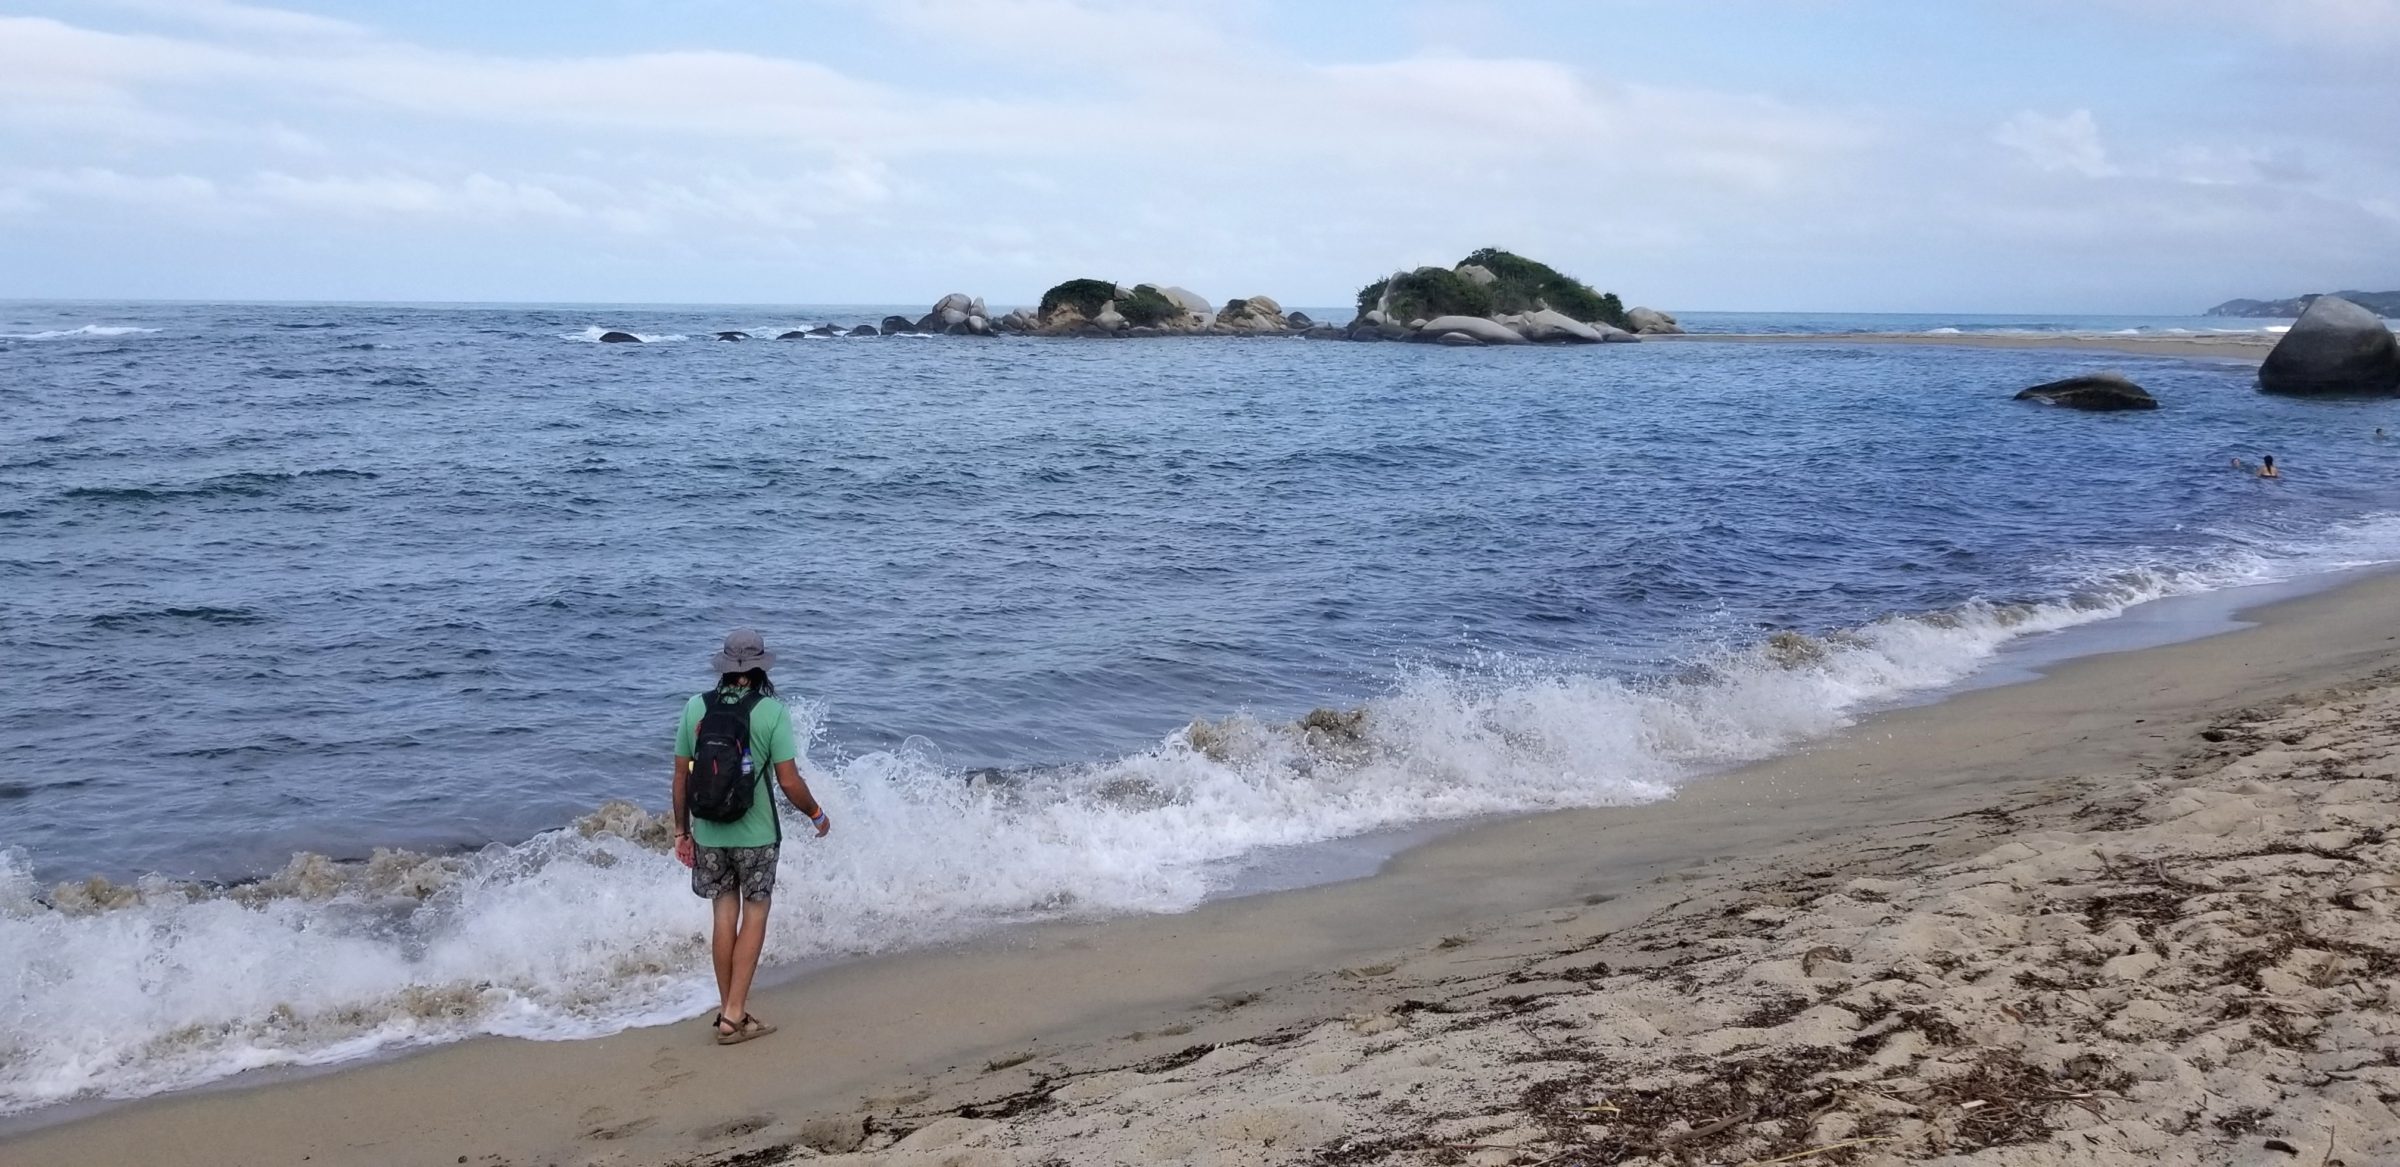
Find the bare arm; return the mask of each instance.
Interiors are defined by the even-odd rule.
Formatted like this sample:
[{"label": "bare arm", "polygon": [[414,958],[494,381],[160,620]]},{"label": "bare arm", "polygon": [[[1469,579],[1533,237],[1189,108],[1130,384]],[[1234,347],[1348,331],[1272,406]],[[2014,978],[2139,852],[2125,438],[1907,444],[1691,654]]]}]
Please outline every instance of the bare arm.
[{"label": "bare arm", "polygon": [[830,821],[792,760],[776,763],[775,770],[777,781],[787,798],[815,823],[817,837],[823,837],[830,831]]},{"label": "bare arm", "polygon": [[687,801],[688,778],[693,759],[678,755],[674,760],[671,788],[671,815],[675,834],[679,839],[690,835]]}]

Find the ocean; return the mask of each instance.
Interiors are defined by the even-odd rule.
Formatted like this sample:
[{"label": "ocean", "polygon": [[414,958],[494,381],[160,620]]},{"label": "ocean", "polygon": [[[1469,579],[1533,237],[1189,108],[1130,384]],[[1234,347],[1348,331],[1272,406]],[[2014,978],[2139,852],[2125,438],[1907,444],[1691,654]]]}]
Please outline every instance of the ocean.
[{"label": "ocean", "polygon": [[[1281,850],[1498,814],[1638,802],[1839,730],[1867,711],[1969,682],[2005,648],[2154,600],[2400,560],[2395,406],[2264,398],[2244,364],[2097,353],[1849,344],[1858,331],[2175,335],[2275,329],[2285,323],[2220,319],[1688,314],[1694,331],[1817,333],[1818,342],[1472,350],[1273,339],[1118,342],[888,338],[717,343],[712,334],[879,320],[885,306],[834,308],[0,303],[0,1018],[0,1114],[185,1088],[260,1067],[316,1065],[483,1033],[570,1039],[689,1016],[710,1005],[704,911],[655,839],[676,715],[729,628],[764,632],[836,833],[787,846],[769,960],[787,967],[938,943],[1029,920],[1190,909]],[[2165,403],[2152,414],[2083,415],[2009,400],[2024,386],[2106,366],[2129,372]],[[2279,484],[2228,469],[2266,452],[2287,467]],[[652,343],[594,344],[610,328]]]}]

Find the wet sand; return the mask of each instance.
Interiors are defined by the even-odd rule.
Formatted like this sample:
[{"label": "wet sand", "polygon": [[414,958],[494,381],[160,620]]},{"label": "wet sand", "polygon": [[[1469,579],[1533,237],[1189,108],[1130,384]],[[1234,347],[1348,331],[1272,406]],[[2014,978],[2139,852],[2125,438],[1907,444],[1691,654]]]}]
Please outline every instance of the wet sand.
[{"label": "wet sand", "polygon": [[150,1100],[0,1142],[10,1164],[762,1164],[855,1151],[855,1164],[1312,1163],[1905,1162],[1950,1152],[1971,1163],[2382,1162],[2399,1159],[2400,992],[2391,909],[2399,903],[2400,749],[2400,577],[2381,576],[2251,613],[2258,626],[2193,642],[2069,661],[2038,680],[1882,714],[1808,751],[1690,784],[1673,800],[1645,807],[1554,813],[1478,827],[1407,852],[1371,879],[1216,903],[1185,915],[1035,927],[952,948],[831,968],[764,995],[756,1009],[784,1032],[739,1048],[715,1048],[703,1020],[572,1044],[485,1039],[306,1080]]}]

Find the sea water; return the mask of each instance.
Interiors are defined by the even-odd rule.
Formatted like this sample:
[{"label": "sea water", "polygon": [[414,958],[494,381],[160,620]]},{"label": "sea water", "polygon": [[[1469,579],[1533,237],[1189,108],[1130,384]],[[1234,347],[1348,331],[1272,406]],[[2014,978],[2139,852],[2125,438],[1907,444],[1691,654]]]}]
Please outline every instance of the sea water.
[{"label": "sea water", "polygon": [[[2400,559],[2393,407],[2261,397],[2248,365],[2093,353],[1845,344],[1843,331],[2035,330],[2019,318],[1691,316],[1695,328],[1826,333],[1820,342],[1478,350],[1286,340],[710,339],[880,318],[885,309],[6,304],[0,314],[0,1112],[175,1089],[259,1067],[314,1064],[481,1033],[566,1039],[691,1015],[710,1004],[703,913],[660,837],[673,723],[727,629],[762,630],[836,833],[785,849],[771,960],[816,962],[937,942],[1025,920],[1190,909],[1265,853],[1478,816],[1668,798],[1682,781],[1834,732],[1876,705],[1942,692],[2028,636],[2105,619],[2147,600]],[[2088,415],[2010,400],[2026,384],[2116,366],[2159,395],[2157,413]],[[2046,332],[2172,331],[2191,322],[2043,318]],[[2276,484],[2228,468],[2265,452],[2287,467]],[[610,328],[650,343],[594,344]]]}]

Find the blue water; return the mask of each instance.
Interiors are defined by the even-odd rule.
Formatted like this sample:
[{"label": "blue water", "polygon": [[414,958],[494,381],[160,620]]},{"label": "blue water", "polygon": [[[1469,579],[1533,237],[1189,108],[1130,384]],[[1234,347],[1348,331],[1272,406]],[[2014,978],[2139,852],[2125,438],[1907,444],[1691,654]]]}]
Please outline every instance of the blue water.
[{"label": "blue water", "polygon": [[[695,953],[699,925],[670,861],[604,830],[592,841],[554,831],[611,798],[663,805],[672,720],[728,627],[763,629],[813,735],[809,765],[843,829],[825,846],[786,855],[795,956],[879,950],[1032,915],[1188,907],[1243,853],[1431,818],[1658,797],[1684,776],[1838,729],[1863,704],[1959,680],[2011,637],[2106,615],[2147,598],[2400,557],[2393,406],[2263,398],[2247,365],[2106,354],[1824,343],[1469,350],[1288,340],[1047,341],[889,338],[721,344],[712,332],[878,319],[884,309],[293,306],[0,304],[0,940],[0,985],[19,986],[18,1069],[0,1073],[0,1109],[188,1084],[242,1065],[318,1060],[469,1032],[591,1033],[661,1015],[695,988],[622,969]],[[391,888],[353,883],[242,900],[155,879],[130,910],[153,914],[151,939],[98,930],[47,885],[93,875],[244,880],[402,847],[431,874],[392,912],[326,916],[325,902],[375,902]],[[146,1018],[69,1042],[88,967],[151,960],[197,982]],[[2125,369],[2166,403],[2154,414],[2083,415],[2009,400],[2019,387],[2102,366]],[[507,997],[455,1020],[357,1023],[362,1004],[461,983]],[[549,901],[616,905],[619,948],[492,922]],[[1276,727],[1312,707],[1368,704],[1365,743],[1329,745]],[[1724,331],[1899,331],[1885,318],[1689,316]],[[305,984],[215,967],[237,949],[314,969]],[[257,1016],[291,1000],[347,1020],[311,1033]],[[1805,632],[1828,656],[1762,657],[1775,631]],[[2279,485],[2227,469],[2265,451],[2288,468]],[[164,1052],[144,1041],[199,1025],[215,1036]],[[1195,717],[1223,724],[1206,752],[1180,736]],[[642,346],[591,343],[603,327],[660,338]],[[2143,326],[2066,319],[2067,332]]]}]

